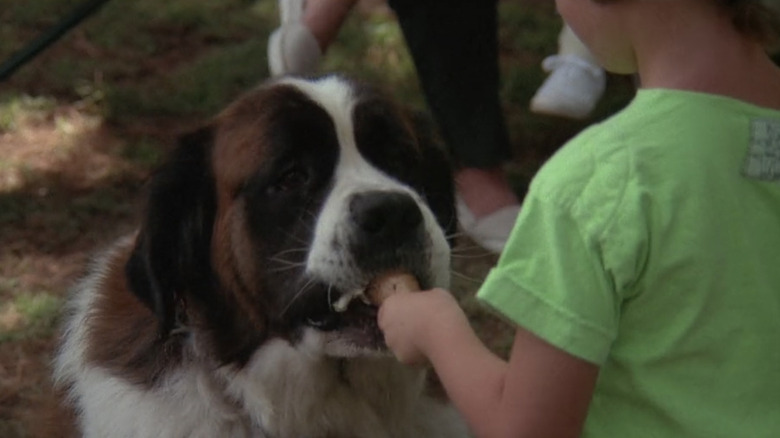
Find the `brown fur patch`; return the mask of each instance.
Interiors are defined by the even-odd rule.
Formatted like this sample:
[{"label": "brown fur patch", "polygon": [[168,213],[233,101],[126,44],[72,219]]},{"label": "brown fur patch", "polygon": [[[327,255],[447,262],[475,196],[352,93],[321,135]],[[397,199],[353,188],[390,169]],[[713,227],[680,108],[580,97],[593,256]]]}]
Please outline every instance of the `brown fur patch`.
[{"label": "brown fur patch", "polygon": [[247,316],[254,331],[265,331],[267,319],[259,310],[258,303],[263,303],[263,298],[252,292],[259,281],[259,275],[256,271],[254,261],[256,257],[252,243],[247,237],[245,226],[245,217],[243,208],[235,202],[225,207],[225,211],[220,213],[214,226],[212,263],[225,289],[232,292],[232,297],[237,304],[237,308],[242,310]]},{"label": "brown fur patch", "polygon": [[[266,329],[263,298],[256,289],[261,279],[252,261],[256,259],[256,250],[248,239],[243,201],[236,196],[246,182],[264,162],[268,148],[267,127],[281,108],[294,105],[289,98],[295,94],[300,102],[301,93],[293,87],[277,86],[255,89],[228,107],[212,121],[215,136],[210,161],[216,185],[217,209],[214,220],[211,248],[211,261],[224,295],[223,321],[211,321],[207,303],[188,302],[187,314],[192,329],[207,328],[213,324],[228,325],[233,329],[222,327],[239,349],[251,348]],[[130,247],[109,261],[108,273],[101,285],[89,323],[87,361],[109,369],[135,383],[152,384],[173,364],[181,360],[182,354],[181,336],[160,336],[158,322],[154,312],[142,303],[130,290],[125,276],[124,265],[128,262]],[[211,339],[211,347],[231,358],[236,354],[223,344],[228,341],[211,332],[217,338]],[[186,297],[187,291],[179,291]],[[249,339],[238,339],[246,335]]]},{"label": "brown fur patch", "polygon": [[214,126],[216,131],[213,158],[214,172],[217,188],[217,208],[212,245],[212,263],[224,286],[233,293],[233,297],[243,312],[247,313],[253,327],[265,330],[266,319],[257,308],[265,308],[263,297],[252,292],[261,281],[260,273],[256,270],[257,242],[249,241],[245,204],[236,195],[267,158],[270,149],[269,126],[277,122],[276,115],[285,114],[296,111],[295,107],[308,98],[292,86],[263,87],[253,90],[224,110],[215,120]]},{"label": "brown fur patch", "polygon": [[230,291],[239,308],[247,313],[252,325],[259,330],[265,330],[265,317],[255,310],[261,297],[253,296],[251,292],[257,283],[257,274],[251,261],[255,259],[254,251],[247,239],[243,204],[236,196],[250,176],[257,171],[266,155],[266,133],[269,114],[273,104],[271,97],[279,92],[274,89],[259,88],[251,92],[224,110],[215,120],[214,125],[216,132],[212,158],[216,184],[217,206],[212,243],[212,263],[225,289]]},{"label": "brown fur patch", "polygon": [[129,290],[124,272],[124,267],[129,257],[130,248],[128,246],[107,263],[108,271],[100,286],[97,297],[88,319],[89,325],[86,354],[87,361],[99,366],[104,367],[134,383],[153,385],[171,363],[181,359],[180,337],[174,336],[164,341],[159,335],[157,319],[152,311],[148,308]]},{"label": "brown fur patch", "polygon": [[258,88],[231,105],[218,115],[215,121],[216,134],[213,160],[214,166],[214,173],[218,186],[218,197],[221,203],[230,202],[249,176],[255,172],[265,158],[266,146],[266,133],[270,109],[274,104],[271,98],[279,92],[275,89]]}]

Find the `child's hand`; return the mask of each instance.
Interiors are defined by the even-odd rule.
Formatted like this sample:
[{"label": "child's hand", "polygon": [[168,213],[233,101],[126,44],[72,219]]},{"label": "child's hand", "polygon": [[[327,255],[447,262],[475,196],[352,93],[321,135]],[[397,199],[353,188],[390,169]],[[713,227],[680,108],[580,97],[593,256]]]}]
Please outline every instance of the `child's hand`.
[{"label": "child's hand", "polygon": [[469,328],[467,318],[453,296],[444,289],[434,289],[429,291],[396,294],[387,298],[379,309],[378,320],[379,327],[383,331],[386,343],[399,361],[406,364],[421,364],[425,362],[432,348],[451,335],[458,336],[461,332],[461,327]]}]

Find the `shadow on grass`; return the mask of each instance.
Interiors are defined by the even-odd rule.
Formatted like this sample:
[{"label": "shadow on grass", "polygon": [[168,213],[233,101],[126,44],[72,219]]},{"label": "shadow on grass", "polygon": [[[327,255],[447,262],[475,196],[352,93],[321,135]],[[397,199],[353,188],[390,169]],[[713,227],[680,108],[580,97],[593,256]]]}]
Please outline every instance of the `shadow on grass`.
[{"label": "shadow on grass", "polygon": [[82,271],[89,254],[107,241],[131,230],[146,177],[165,149],[165,145],[124,140],[98,117],[85,115],[68,104],[55,104],[31,118],[25,117],[23,109],[0,135],[0,290],[0,437],[71,437],[69,412],[61,408],[57,392],[51,387],[49,367],[54,332],[66,289]]}]

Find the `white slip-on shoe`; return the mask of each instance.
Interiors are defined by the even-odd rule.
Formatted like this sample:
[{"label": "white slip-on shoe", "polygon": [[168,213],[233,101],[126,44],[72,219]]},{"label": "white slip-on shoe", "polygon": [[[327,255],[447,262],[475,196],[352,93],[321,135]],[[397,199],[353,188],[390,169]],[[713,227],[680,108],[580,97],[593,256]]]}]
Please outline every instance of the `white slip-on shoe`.
[{"label": "white slip-on shoe", "polygon": [[269,70],[272,76],[278,76],[288,74],[303,74],[315,71],[322,56],[318,41],[311,32],[301,21],[305,0],[279,0],[279,6],[281,22],[280,26],[269,36],[267,52],[269,66]]},{"label": "white slip-on shoe", "polygon": [[577,55],[554,55],[545,58],[542,64],[544,70],[551,73],[531,100],[530,108],[533,112],[577,119],[584,119],[592,112],[605,90],[606,84],[606,73],[602,68]]},{"label": "white slip-on shoe", "polygon": [[505,245],[513,229],[520,211],[520,205],[513,205],[505,207],[484,217],[476,219],[460,197],[456,196],[456,203],[459,223],[462,231],[478,244],[484,248],[494,253],[499,254],[503,251]]}]

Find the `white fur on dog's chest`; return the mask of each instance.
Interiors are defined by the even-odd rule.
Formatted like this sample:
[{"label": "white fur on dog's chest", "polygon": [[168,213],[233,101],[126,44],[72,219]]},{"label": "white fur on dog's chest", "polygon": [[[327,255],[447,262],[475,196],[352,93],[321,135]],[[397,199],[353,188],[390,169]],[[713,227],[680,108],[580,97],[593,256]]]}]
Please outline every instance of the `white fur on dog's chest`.
[{"label": "white fur on dog's chest", "polygon": [[[390,358],[363,358],[340,360],[325,357],[304,346],[317,344],[315,339],[303,339],[304,348],[296,348],[282,340],[271,341],[257,351],[252,360],[242,369],[221,368],[215,372],[203,364],[184,366],[166,378],[158,388],[144,389],[108,374],[102,369],[84,364],[82,357],[71,357],[81,364],[77,389],[86,404],[82,421],[85,438],[114,437],[132,438],[156,436],[198,438],[319,438],[338,437],[382,438],[451,437],[468,436],[463,424],[449,406],[424,396],[425,375],[422,370],[402,366]],[[82,303],[89,303],[92,290],[86,289]],[[86,306],[76,310],[82,322]]]},{"label": "white fur on dog's chest", "polygon": [[451,420],[453,428],[460,424],[448,408],[424,396],[425,372],[419,369],[402,366],[390,358],[366,358],[341,360],[320,356],[315,352],[294,348],[280,339],[264,346],[246,368],[232,376],[227,391],[244,405],[244,410],[251,413],[254,424],[261,424],[264,431],[272,438],[334,436],[376,438],[432,436],[429,423],[440,421],[445,423]]}]

